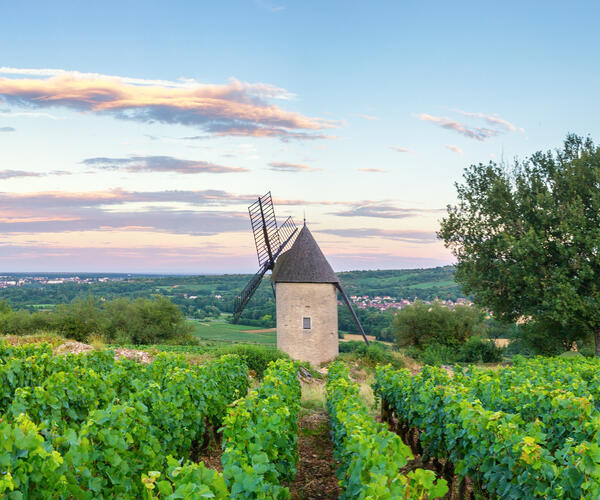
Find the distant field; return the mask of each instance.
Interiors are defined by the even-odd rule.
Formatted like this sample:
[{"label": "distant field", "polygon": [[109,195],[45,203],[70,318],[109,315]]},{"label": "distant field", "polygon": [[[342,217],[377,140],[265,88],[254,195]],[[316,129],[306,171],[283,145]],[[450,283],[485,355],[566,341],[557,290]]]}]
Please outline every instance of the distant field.
[{"label": "distant field", "polygon": [[455,282],[452,280],[442,280],[444,281],[428,282],[420,283],[407,286],[409,287],[407,288],[425,289],[435,287],[435,286],[440,287],[449,287],[456,286]]},{"label": "distant field", "polygon": [[197,321],[194,320],[195,330],[195,334],[198,339],[211,341],[241,343],[251,343],[269,345],[276,345],[276,333],[273,331],[265,332],[262,328],[245,325],[234,325],[221,320],[207,322]]}]

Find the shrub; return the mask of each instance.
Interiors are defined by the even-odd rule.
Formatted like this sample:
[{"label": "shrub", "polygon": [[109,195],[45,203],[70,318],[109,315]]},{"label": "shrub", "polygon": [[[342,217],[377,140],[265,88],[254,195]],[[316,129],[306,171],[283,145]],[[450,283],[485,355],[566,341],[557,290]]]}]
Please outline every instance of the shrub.
[{"label": "shrub", "polygon": [[457,354],[456,360],[462,362],[479,362],[490,363],[503,361],[502,360],[504,349],[497,347],[493,341],[482,340],[480,337],[473,337],[461,347]]},{"label": "shrub", "polygon": [[398,347],[414,346],[422,349],[431,344],[456,345],[462,344],[482,330],[484,323],[485,315],[483,311],[475,306],[471,307],[460,305],[450,309],[436,302],[430,305],[417,300],[415,303],[404,308],[396,314],[392,324]]},{"label": "shrub", "polygon": [[437,366],[444,364],[451,364],[456,361],[457,353],[456,348],[440,344],[430,344],[422,352],[417,349],[409,350],[408,354],[425,364]]},{"label": "shrub", "polygon": [[289,359],[288,355],[276,349],[266,347],[250,345],[238,345],[234,346],[223,348],[221,352],[224,354],[235,354],[244,360],[250,370],[252,370],[256,373],[258,378],[262,379],[267,368],[270,362],[280,359]]},{"label": "shrub", "polygon": [[340,342],[339,349],[340,353],[351,353],[366,363],[373,366],[379,364],[392,364],[394,367],[399,368],[403,367],[402,361],[394,355],[391,348],[384,344],[372,341],[368,347],[364,341],[349,341],[347,342]]}]

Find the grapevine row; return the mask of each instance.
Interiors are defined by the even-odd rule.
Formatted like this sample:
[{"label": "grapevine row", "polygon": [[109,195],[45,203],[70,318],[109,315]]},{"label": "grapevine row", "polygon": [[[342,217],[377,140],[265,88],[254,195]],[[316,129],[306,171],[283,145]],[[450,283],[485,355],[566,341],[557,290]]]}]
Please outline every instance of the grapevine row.
[{"label": "grapevine row", "polygon": [[223,475],[230,489],[231,498],[248,499],[289,499],[289,489],[281,484],[290,481],[295,477],[298,460],[297,442],[301,387],[297,377],[298,366],[293,362],[285,360],[278,360],[271,363],[265,374],[262,384],[234,406],[224,420],[222,462],[224,471]]},{"label": "grapevine row", "polygon": [[[193,447],[203,443],[207,429],[220,426],[229,404],[247,392],[247,367],[235,356],[226,356],[198,367],[188,365],[184,358],[160,354],[153,363],[146,366],[127,360],[116,362],[102,353],[93,353],[88,360],[81,356],[49,359],[47,352],[9,360],[0,367],[7,380],[13,374],[13,384],[9,389],[13,396],[4,415],[0,417],[0,497],[37,499],[56,498],[141,498],[153,481],[166,492],[169,483],[175,490],[181,477],[212,476],[212,472],[205,472],[201,464],[184,464],[183,458],[190,456]],[[153,470],[143,484],[139,476]],[[177,464],[169,454],[182,460]],[[219,481],[219,475],[212,477],[216,485]],[[162,479],[156,480],[162,472]]]},{"label": "grapevine row", "polygon": [[420,429],[420,441],[425,453],[436,457],[449,459],[454,465],[456,473],[463,478],[468,476],[489,493],[504,498],[524,499],[543,498],[580,498],[597,497],[599,491],[600,467],[600,447],[594,442],[567,440],[563,447],[553,453],[549,449],[543,424],[539,421],[525,422],[520,415],[485,409],[479,400],[473,398],[468,388],[452,381],[442,370],[427,368],[414,377],[406,370],[395,371],[389,367],[381,367],[377,369],[374,387],[375,392],[396,415],[402,426]]},{"label": "grapevine row", "polygon": [[435,481],[435,473],[420,469],[402,475],[399,471],[413,458],[410,450],[397,435],[387,430],[384,425],[375,422],[360,399],[358,385],[350,382],[348,366],[340,362],[330,365],[326,388],[327,394],[327,403],[332,425],[332,437],[335,447],[335,457],[340,463],[337,475],[341,482],[342,490],[341,499],[365,499],[372,498],[387,499],[400,498],[409,499],[438,498],[446,494],[448,488],[445,480],[441,479]]}]

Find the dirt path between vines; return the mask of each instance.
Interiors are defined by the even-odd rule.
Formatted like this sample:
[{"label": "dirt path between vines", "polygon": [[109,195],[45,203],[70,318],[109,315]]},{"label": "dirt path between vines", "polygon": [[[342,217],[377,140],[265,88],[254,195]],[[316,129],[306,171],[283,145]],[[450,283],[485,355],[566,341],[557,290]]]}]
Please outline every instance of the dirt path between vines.
[{"label": "dirt path between vines", "polygon": [[[335,474],[336,464],[333,457],[333,445],[330,437],[329,416],[322,410],[303,410],[303,414],[299,418],[299,431],[298,442],[299,460],[295,480],[289,486],[292,500],[333,500],[338,498],[340,492]],[[220,439],[192,455],[195,461],[201,461],[209,468],[222,472],[221,458],[222,452]]]},{"label": "dirt path between vines", "polygon": [[296,478],[290,486],[291,500],[310,500],[337,499],[340,493],[338,483],[335,474],[336,464],[333,457],[333,446],[330,435],[329,417],[326,412],[319,410],[313,410],[300,416],[299,421],[299,433],[298,442],[299,460]]}]

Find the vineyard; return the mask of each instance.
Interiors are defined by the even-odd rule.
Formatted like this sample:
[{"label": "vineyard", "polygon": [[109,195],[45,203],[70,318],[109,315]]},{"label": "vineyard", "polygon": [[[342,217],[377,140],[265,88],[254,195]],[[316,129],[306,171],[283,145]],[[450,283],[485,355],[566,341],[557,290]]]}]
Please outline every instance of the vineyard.
[{"label": "vineyard", "polygon": [[[159,352],[148,365],[127,359],[115,360],[112,350],[56,356],[49,345],[0,346],[0,498],[15,499],[195,499],[199,498],[290,499],[290,485],[294,480],[299,460],[298,443],[301,390],[297,363],[281,358],[270,363],[261,380],[251,381],[245,361],[232,353],[194,365],[183,355]],[[350,380],[344,364],[333,364],[327,388],[342,498],[427,498],[442,496],[447,488],[444,480],[436,480],[432,471],[398,472],[413,455],[400,439],[374,420],[363,403],[356,403],[357,388]],[[202,450],[221,442],[220,470],[203,465]],[[389,445],[395,451],[390,456],[383,447]],[[256,387],[248,392],[251,382]]]},{"label": "vineyard", "polygon": [[555,358],[517,359],[512,366],[493,371],[472,367],[454,370],[453,376],[439,368],[427,367],[414,377],[406,370],[395,371],[389,367],[378,367],[373,389],[382,400],[382,416],[425,461],[431,460],[435,469],[451,483],[457,477],[460,497],[468,493],[466,485],[472,485],[472,490],[490,498],[523,499],[600,498],[600,448],[598,444],[600,425],[600,390],[599,361],[582,358],[570,359]]},{"label": "vineyard", "polygon": [[[194,364],[183,354],[158,352],[149,364],[126,359],[116,360],[111,350],[55,356],[50,345],[0,346],[0,499],[136,499],[159,500],[208,498],[263,499],[313,498],[295,495],[292,486],[301,462],[298,450],[302,411],[298,363],[285,359],[272,360],[263,374],[250,371],[243,357],[230,353]],[[588,358],[516,358],[512,366],[492,370],[471,366],[450,371],[426,366],[417,374],[380,365],[376,370],[372,389],[381,402],[382,422],[377,421],[361,396],[359,384],[351,378],[349,364],[339,361],[330,364],[324,387],[335,470],[336,494],[342,499],[375,499],[493,498],[522,499],[598,498],[600,494],[600,413],[597,407],[600,396],[599,362]],[[219,447],[219,466],[203,464],[205,449]]]}]

